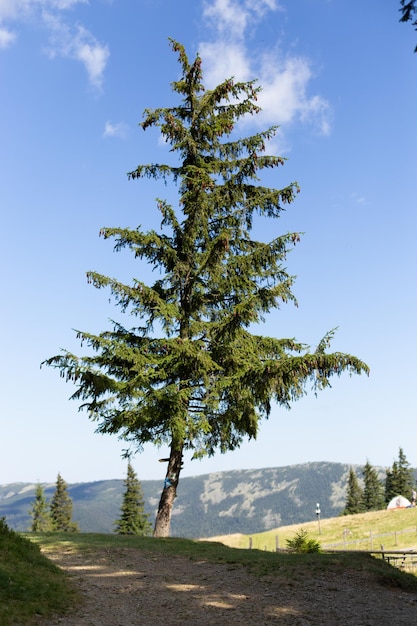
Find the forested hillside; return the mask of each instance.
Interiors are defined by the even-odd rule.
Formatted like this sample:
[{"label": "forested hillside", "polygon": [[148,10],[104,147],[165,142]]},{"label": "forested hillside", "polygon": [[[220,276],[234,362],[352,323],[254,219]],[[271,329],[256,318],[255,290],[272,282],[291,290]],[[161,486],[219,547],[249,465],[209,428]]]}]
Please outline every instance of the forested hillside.
[{"label": "forested hillside", "polygon": [[[253,533],[288,524],[306,522],[315,519],[316,503],[320,503],[322,518],[338,516],[345,504],[347,479],[350,466],[345,464],[316,462],[291,466],[253,470],[240,470],[183,478],[175,504],[171,530],[172,535],[192,538],[234,533]],[[119,514],[123,491],[123,480],[108,480],[68,485],[68,490],[73,502],[73,519],[79,523],[81,532],[114,532],[113,525]],[[36,484],[14,483],[0,486],[0,517],[5,516],[8,524],[14,529],[22,531],[28,530],[30,526],[29,510],[35,496]],[[156,511],[161,487],[160,481],[143,481],[142,485],[147,511],[152,522]],[[54,484],[43,485],[46,497],[50,499],[54,490]]]}]

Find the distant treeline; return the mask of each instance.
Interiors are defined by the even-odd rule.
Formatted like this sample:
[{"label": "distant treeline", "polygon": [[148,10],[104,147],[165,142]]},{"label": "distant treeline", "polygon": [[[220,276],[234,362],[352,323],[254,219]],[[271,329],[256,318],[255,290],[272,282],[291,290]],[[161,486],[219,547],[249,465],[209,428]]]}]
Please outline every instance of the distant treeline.
[{"label": "distant treeline", "polygon": [[[36,487],[35,498],[29,511],[31,522],[30,530],[37,533],[48,532],[79,532],[79,523],[72,521],[73,509],[73,503],[68,491],[68,487],[62,476],[58,473],[55,489],[51,501],[47,501],[43,486],[39,483]],[[124,535],[138,535],[143,536],[151,533],[151,525],[148,519],[149,515],[145,512],[142,486],[129,460],[127,470],[127,475],[124,482],[125,488],[118,519],[113,522],[114,533]]]},{"label": "distant treeline", "polygon": [[416,482],[414,471],[410,466],[402,448],[400,446],[397,460],[394,461],[392,466],[386,469],[385,476],[381,481],[379,472],[367,461],[362,470],[358,473],[351,467],[348,475],[346,502],[342,514],[346,515],[384,509],[392,499],[401,496],[407,498],[414,507],[416,503]]},{"label": "distant treeline", "polygon": [[[183,478],[175,503],[171,529],[172,536],[194,538],[236,533],[251,534],[288,525],[305,523],[316,519],[316,504],[320,502],[321,518],[337,517],[346,509],[350,470],[354,471],[360,490],[364,488],[364,466],[327,462],[311,462],[302,464],[281,467],[220,472]],[[73,518],[81,532],[115,533],[115,521],[120,515],[125,489],[125,480],[118,479],[72,484],[68,484],[68,492],[73,502]],[[36,483],[13,483],[0,486],[0,517],[4,516],[11,528],[24,532],[31,528],[32,519],[29,512],[34,501],[37,487]],[[145,513],[153,524],[161,489],[162,481],[142,481]],[[377,483],[385,489],[386,467],[376,467]],[[48,502],[52,500],[56,484],[42,484]],[[411,498],[411,492],[400,489],[401,495]],[[384,501],[380,508],[387,507]]]}]

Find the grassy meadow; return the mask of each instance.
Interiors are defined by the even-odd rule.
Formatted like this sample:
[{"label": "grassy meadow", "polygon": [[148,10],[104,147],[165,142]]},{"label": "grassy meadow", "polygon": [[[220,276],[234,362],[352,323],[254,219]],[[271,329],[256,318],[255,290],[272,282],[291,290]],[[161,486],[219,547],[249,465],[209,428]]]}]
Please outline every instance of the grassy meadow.
[{"label": "grassy meadow", "polygon": [[248,535],[238,534],[215,537],[210,539],[234,548],[248,548],[251,544],[253,549],[273,551],[277,548],[285,550],[287,539],[291,539],[300,528],[306,529],[310,537],[319,541],[323,549],[354,550],[377,551],[383,545],[385,550],[417,549],[417,507],[405,509],[377,511],[320,520],[320,533],[318,520],[300,524],[282,527],[257,534]]}]

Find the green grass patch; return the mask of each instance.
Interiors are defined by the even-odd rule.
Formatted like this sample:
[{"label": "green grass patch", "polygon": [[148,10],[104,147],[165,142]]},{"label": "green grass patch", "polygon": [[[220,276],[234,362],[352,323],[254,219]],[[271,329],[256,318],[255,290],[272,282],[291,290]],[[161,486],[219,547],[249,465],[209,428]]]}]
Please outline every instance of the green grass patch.
[{"label": "green grass patch", "polygon": [[36,616],[49,616],[56,612],[62,613],[76,601],[76,596],[65,574],[41,553],[39,546],[9,529],[2,518],[0,518],[0,625],[5,626],[22,626],[33,623]]}]

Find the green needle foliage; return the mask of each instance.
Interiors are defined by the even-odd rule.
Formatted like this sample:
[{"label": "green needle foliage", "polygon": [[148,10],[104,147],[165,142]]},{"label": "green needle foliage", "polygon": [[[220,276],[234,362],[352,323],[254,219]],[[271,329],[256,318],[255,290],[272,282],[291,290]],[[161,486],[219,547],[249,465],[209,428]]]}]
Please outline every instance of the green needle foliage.
[{"label": "green needle foliage", "polygon": [[363,491],[361,505],[361,511],[372,511],[385,509],[385,503],[382,483],[379,478],[377,470],[367,461],[362,471],[363,477]]},{"label": "green needle foliage", "polygon": [[78,532],[78,524],[72,521],[72,514],[73,504],[67,490],[67,485],[59,473],[57,478],[55,491],[53,495],[50,507],[50,512],[53,531],[62,532]]},{"label": "green needle foliage", "polygon": [[308,532],[305,528],[301,528],[297,530],[292,538],[286,540],[287,548],[292,551],[298,553],[314,553],[321,552],[321,546],[319,542],[313,538],[308,536]]},{"label": "green needle foliage", "polygon": [[347,484],[347,494],[346,499],[345,508],[342,512],[343,515],[357,514],[363,511],[363,491],[359,483],[358,478],[355,472],[351,466],[349,472]]},{"label": "green needle foliage", "polygon": [[145,536],[150,534],[151,529],[151,525],[148,519],[148,514],[145,513],[144,506],[144,499],[141,485],[133,468],[129,461],[127,471],[127,476],[125,480],[125,490],[122,503],[120,517],[115,524],[117,534],[126,535],[134,535]]},{"label": "green needle foliage", "polygon": [[140,326],[128,329],[119,323],[98,335],[79,331],[79,337],[94,353],[79,357],[66,351],[44,362],[60,370],[62,376],[78,386],[72,398],[82,401],[91,418],[97,421],[99,433],[116,433],[139,449],[147,442],[170,445],[170,455],[154,531],[155,536],[167,536],[185,449],[193,451],[195,457],[233,450],[247,437],[256,438],[261,417],[268,418],[273,402],[285,408],[304,395],[309,385],[316,391],[327,387],[332,374],[369,372],[366,364],[350,354],[325,352],[334,332],[329,332],[314,350],[292,338],[267,337],[251,332],[267,313],[296,298],[291,291],[294,279],[284,267],[288,250],[301,239],[299,233],[288,233],[263,242],[250,237],[255,219],[277,219],[300,191],[295,181],[278,190],[262,184],[260,173],[283,166],[284,158],[266,154],[266,143],[275,135],[276,127],[239,139],[234,130],[241,118],[259,113],[257,98],[260,88],[255,82],[235,82],[231,77],[210,91],[204,88],[200,56],[190,63],[182,45],[171,40],[172,49],[178,54],[182,75],[171,87],[181,100],[177,106],[144,111],[143,130],[156,126],[177,160],[173,165],[152,163],[140,165],[128,174],[130,179],[149,178],[176,185],[179,197],[176,208],[161,198],[157,202],[162,228],[145,232],[139,228],[103,228],[101,236],[115,239],[115,250],[127,249],[158,272],[158,277],[151,286],[135,278],[130,286],[95,272],[88,272],[89,281],[97,288],[109,288],[121,311],[128,311],[140,320]]},{"label": "green needle foliage", "polygon": [[413,491],[415,488],[415,484],[414,473],[410,465],[402,448],[399,448],[398,460],[395,460],[391,468],[387,468],[385,482],[385,502],[389,503],[392,498],[401,495],[411,500]]},{"label": "green needle foliage", "polygon": [[32,518],[31,529],[32,532],[46,532],[52,530],[52,525],[50,512],[50,508],[46,500],[43,488],[39,483],[36,489],[34,502],[33,502],[30,510],[30,514]]}]

